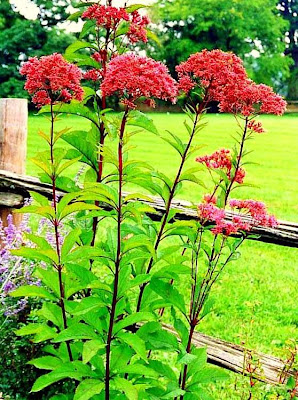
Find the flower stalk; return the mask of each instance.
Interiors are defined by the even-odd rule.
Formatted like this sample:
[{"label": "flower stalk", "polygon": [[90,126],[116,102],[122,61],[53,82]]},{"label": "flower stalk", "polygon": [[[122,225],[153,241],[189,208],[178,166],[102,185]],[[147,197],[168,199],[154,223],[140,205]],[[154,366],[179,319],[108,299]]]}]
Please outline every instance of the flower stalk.
[{"label": "flower stalk", "polygon": [[[51,177],[52,183],[52,191],[54,214],[55,216],[53,221],[55,236],[56,249],[58,261],[56,267],[58,274],[59,285],[60,297],[60,305],[62,313],[63,323],[64,329],[67,329],[67,319],[65,307],[65,293],[64,286],[62,278],[62,272],[63,266],[61,262],[61,252],[59,240],[59,228],[58,230],[59,222],[57,216],[57,208],[56,185],[56,176],[54,154],[54,131],[55,115],[53,109],[53,103],[51,103],[51,120],[50,143],[50,154],[52,169],[52,173]],[[66,340],[66,344],[69,358],[70,361],[73,361],[72,350],[71,352],[70,342]]]},{"label": "flower stalk", "polygon": [[123,179],[123,137],[128,114],[128,108],[126,108],[122,120],[119,134],[118,151],[118,169],[119,173],[118,190],[117,224],[117,248],[115,264],[114,284],[109,326],[107,339],[106,352],[106,367],[105,390],[105,399],[108,400],[110,399],[110,367],[111,345],[113,338],[113,328],[115,320],[115,316],[116,308],[118,300],[118,289],[120,268],[121,258],[121,226],[123,217],[122,212],[122,205],[123,201],[122,197]]}]

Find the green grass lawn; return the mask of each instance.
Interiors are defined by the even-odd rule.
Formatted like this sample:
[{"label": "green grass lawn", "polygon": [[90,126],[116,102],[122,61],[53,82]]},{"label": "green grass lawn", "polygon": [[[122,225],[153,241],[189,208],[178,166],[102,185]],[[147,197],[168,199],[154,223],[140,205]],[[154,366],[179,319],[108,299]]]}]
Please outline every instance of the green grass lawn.
[{"label": "green grass lawn", "polygon": [[[297,316],[298,250],[250,241],[242,246],[242,257],[236,262],[229,264],[214,292],[216,300],[215,311],[202,322],[200,329],[207,334],[238,343],[245,341],[248,347],[276,355],[282,354],[281,345],[289,338],[297,337],[298,315]],[[248,144],[253,152],[250,156],[251,161],[258,163],[247,167],[247,181],[255,186],[242,187],[235,196],[242,198],[253,198],[266,202],[270,211],[280,219],[298,221],[298,172],[297,168],[298,152],[298,115],[286,115],[282,117],[265,116],[261,118],[267,133],[255,136],[255,139]],[[145,131],[138,134],[133,140],[135,147],[133,157],[146,161],[160,170],[173,176],[177,168],[178,158],[173,150],[159,138]],[[204,146],[199,154],[209,153],[221,147],[229,147],[233,144],[231,136],[236,132],[236,125],[232,115],[206,115],[207,126],[200,134],[196,141]],[[169,130],[186,138],[183,122],[185,118],[183,114],[151,114],[159,131]],[[47,130],[47,122],[43,117],[29,116],[28,159],[45,145],[37,134],[38,129]],[[203,192],[190,184],[184,188],[180,198],[198,202]],[[77,130],[86,128],[89,124],[76,117],[67,117],[58,122],[62,126],[73,127]],[[217,388],[216,399],[240,399],[232,395],[228,388],[234,378],[232,377],[230,382],[222,388]],[[26,168],[28,174],[36,175],[37,171],[29,160]],[[194,160],[190,160],[189,165],[194,164]]]}]

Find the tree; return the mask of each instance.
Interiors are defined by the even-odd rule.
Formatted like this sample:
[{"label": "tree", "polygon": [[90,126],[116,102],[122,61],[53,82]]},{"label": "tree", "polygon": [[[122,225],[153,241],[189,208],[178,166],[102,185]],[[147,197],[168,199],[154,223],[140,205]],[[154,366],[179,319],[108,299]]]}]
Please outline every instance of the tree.
[{"label": "tree", "polygon": [[288,99],[298,99],[298,4],[297,0],[279,0],[279,9],[281,14],[289,23],[289,28],[286,36],[288,44],[285,53],[286,54],[290,55],[293,60],[293,64],[291,67],[291,75],[288,84]]},{"label": "tree", "polygon": [[[1,0],[0,5],[0,62],[1,66],[0,75],[0,97],[27,97],[26,93],[23,89],[24,82],[19,73],[19,67],[22,62],[28,59],[28,57],[38,56],[55,52],[64,52],[65,48],[73,41],[73,35],[66,33],[57,27],[57,23],[61,20],[65,18],[67,4],[71,4],[68,0],[62,1],[56,1],[34,0],[35,4],[39,7],[39,15],[37,20],[31,20],[27,19],[15,10],[14,6],[10,4],[9,0]],[[52,18],[49,18],[49,12]],[[48,22],[45,23],[46,18]]]},{"label": "tree", "polygon": [[187,58],[191,53],[199,51],[205,48],[210,49],[217,48],[227,51],[232,51],[243,59],[252,79],[258,82],[262,82],[276,86],[288,78],[291,58],[284,55],[286,45],[285,40],[285,33],[289,24],[281,16],[277,9],[275,0],[207,0],[203,2],[188,0],[158,0],[156,9],[157,19],[162,24],[163,28],[160,32],[162,44],[161,48],[156,50],[157,57],[165,60],[173,73],[175,65]]}]

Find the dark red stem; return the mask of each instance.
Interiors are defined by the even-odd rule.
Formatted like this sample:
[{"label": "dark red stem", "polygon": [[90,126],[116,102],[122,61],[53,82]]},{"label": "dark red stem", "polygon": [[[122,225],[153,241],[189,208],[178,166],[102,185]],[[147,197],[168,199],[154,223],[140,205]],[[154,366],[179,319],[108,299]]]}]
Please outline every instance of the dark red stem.
[{"label": "dark red stem", "polygon": [[[57,210],[56,187],[56,174],[54,170],[54,125],[55,117],[53,109],[53,103],[51,103],[51,127],[50,148],[50,152],[52,169],[52,173],[51,177],[52,181],[52,187],[53,205],[55,214],[55,218],[53,222],[54,224],[55,235],[56,249],[58,259],[58,263],[56,267],[58,272],[59,285],[60,295],[60,306],[62,311],[63,325],[65,330],[67,327],[67,320],[65,306],[65,295],[63,282],[62,277],[62,273],[61,254],[59,240],[59,233],[58,228],[59,222],[57,218]],[[70,361],[73,361],[73,358],[70,346],[70,342],[66,340],[67,349]]]},{"label": "dark red stem", "polygon": [[105,390],[105,400],[110,400],[110,367],[111,345],[113,338],[113,329],[115,317],[115,313],[117,304],[119,276],[120,269],[121,255],[121,234],[122,212],[122,197],[123,175],[123,137],[128,113],[128,109],[126,109],[123,116],[120,130],[118,148],[119,177],[118,197],[117,224],[117,249],[115,265],[115,273],[113,294],[108,334],[107,340],[106,353],[106,367]]}]

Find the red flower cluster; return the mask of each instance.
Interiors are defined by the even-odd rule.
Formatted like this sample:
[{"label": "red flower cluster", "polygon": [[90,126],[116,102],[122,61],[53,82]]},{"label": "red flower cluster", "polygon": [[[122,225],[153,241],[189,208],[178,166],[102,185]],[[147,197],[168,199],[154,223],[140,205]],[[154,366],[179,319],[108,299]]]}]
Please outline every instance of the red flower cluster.
[{"label": "red flower cluster", "polygon": [[232,221],[226,221],[222,219],[222,220],[217,222],[214,228],[211,229],[212,233],[216,235],[221,234],[225,236],[229,236],[238,232],[248,232],[251,228],[249,224],[241,219],[241,217],[237,216],[233,217]]},{"label": "red flower cluster", "polygon": [[156,98],[175,102],[177,94],[177,84],[173,78],[169,74],[167,67],[163,64],[152,59],[131,54],[124,54],[113,58],[108,65],[106,73],[101,86],[102,95],[107,96],[116,94],[126,102],[131,108],[135,108],[135,102],[138,98],[143,97],[147,99]]},{"label": "red flower cluster", "polygon": [[233,168],[232,160],[232,156],[230,150],[226,149],[220,149],[212,154],[199,157],[196,158],[196,161],[203,164],[209,169],[220,169],[224,171],[229,179],[234,179],[234,183],[235,182],[242,184],[245,176],[245,171],[243,168],[239,168],[236,172],[235,177],[232,176],[232,166]]},{"label": "red flower cluster", "polygon": [[204,202],[200,204],[199,204],[198,208],[199,218],[202,223],[212,222],[219,223],[224,219],[225,215],[225,214],[224,210],[217,207],[212,203],[214,202]]},{"label": "red flower cluster", "polygon": [[131,43],[135,43],[139,41],[145,42],[145,44],[148,40],[147,36],[147,32],[145,28],[150,22],[149,18],[146,16],[141,16],[138,11],[134,11],[133,13],[132,11],[131,18],[132,16],[131,22],[127,35]]},{"label": "red flower cluster", "polygon": [[262,126],[262,123],[261,122],[257,122],[254,120],[252,120],[248,122],[248,129],[249,129],[257,133],[264,133],[265,131]]},{"label": "red flower cluster", "polygon": [[258,85],[248,79],[243,81],[239,80],[235,82],[227,84],[222,93],[219,106],[221,112],[227,112],[237,114],[241,114],[244,116],[248,116],[256,114],[272,114],[281,115],[285,112],[286,106],[286,101],[283,100],[281,96],[276,94],[271,87],[263,84]]},{"label": "red flower cluster", "polygon": [[128,14],[125,8],[119,8],[110,6],[106,6],[98,4],[93,4],[92,6],[88,7],[86,11],[83,12],[82,17],[86,19],[96,20],[96,24],[101,27],[115,31],[119,27],[120,22],[125,21],[130,23],[127,35],[131,43],[135,43],[139,41],[147,42],[147,32],[145,28],[150,22],[148,16],[141,16],[137,10],[134,11],[130,14]]},{"label": "red flower cluster", "polygon": [[225,221],[225,210],[216,207],[216,197],[209,195],[205,195],[203,199],[203,203],[198,206],[198,210],[199,218],[203,224],[210,222],[216,224],[211,230],[212,233],[216,234],[222,234],[228,236],[236,233],[240,231],[249,231],[251,228],[248,223],[242,220],[241,217],[236,216],[230,221]]},{"label": "red flower cluster", "polygon": [[179,89],[187,93],[193,88],[199,85],[205,89],[206,100],[211,101],[213,100],[218,101],[222,98],[222,91],[225,86],[233,82],[247,79],[247,75],[241,59],[232,53],[224,52],[220,50],[204,50],[190,56],[187,61],[182,63],[178,66],[176,68],[179,78]]},{"label": "red flower cluster", "polygon": [[102,76],[102,71],[99,69],[92,69],[87,71],[83,74],[83,78],[87,80],[97,81],[101,80],[103,75]]},{"label": "red flower cluster", "polygon": [[129,16],[125,9],[126,8],[118,8],[110,6],[106,6],[97,4],[93,4],[93,5],[89,7],[83,12],[82,17],[87,19],[96,20],[96,24],[105,28],[106,29],[110,29],[115,30],[121,21],[129,21]]},{"label": "red flower cluster", "polygon": [[229,203],[231,208],[236,210],[251,217],[249,224],[252,226],[260,225],[266,227],[273,227],[277,226],[277,222],[274,216],[268,214],[266,208],[265,204],[261,202],[253,200],[231,200]]},{"label": "red flower cluster", "polygon": [[199,204],[198,209],[198,216],[202,224],[213,223],[216,225],[210,230],[214,235],[222,234],[225,236],[229,236],[238,232],[249,232],[255,226],[259,225],[267,227],[273,227],[277,226],[277,222],[274,216],[268,214],[265,205],[260,202],[252,200],[231,200],[230,205],[233,210],[239,211],[244,215],[237,215],[232,218],[232,221],[225,221],[225,211],[215,206],[214,201],[214,196],[206,195],[204,199],[203,203]]},{"label": "red flower cluster", "polygon": [[74,99],[82,101],[84,92],[80,85],[80,81],[82,77],[81,72],[77,66],[69,63],[63,58],[61,54],[54,53],[54,55],[44,56],[39,59],[37,57],[31,58],[22,67],[20,71],[21,74],[26,76],[25,88],[29,93],[33,95],[32,101],[39,107],[56,102],[68,102]]}]

